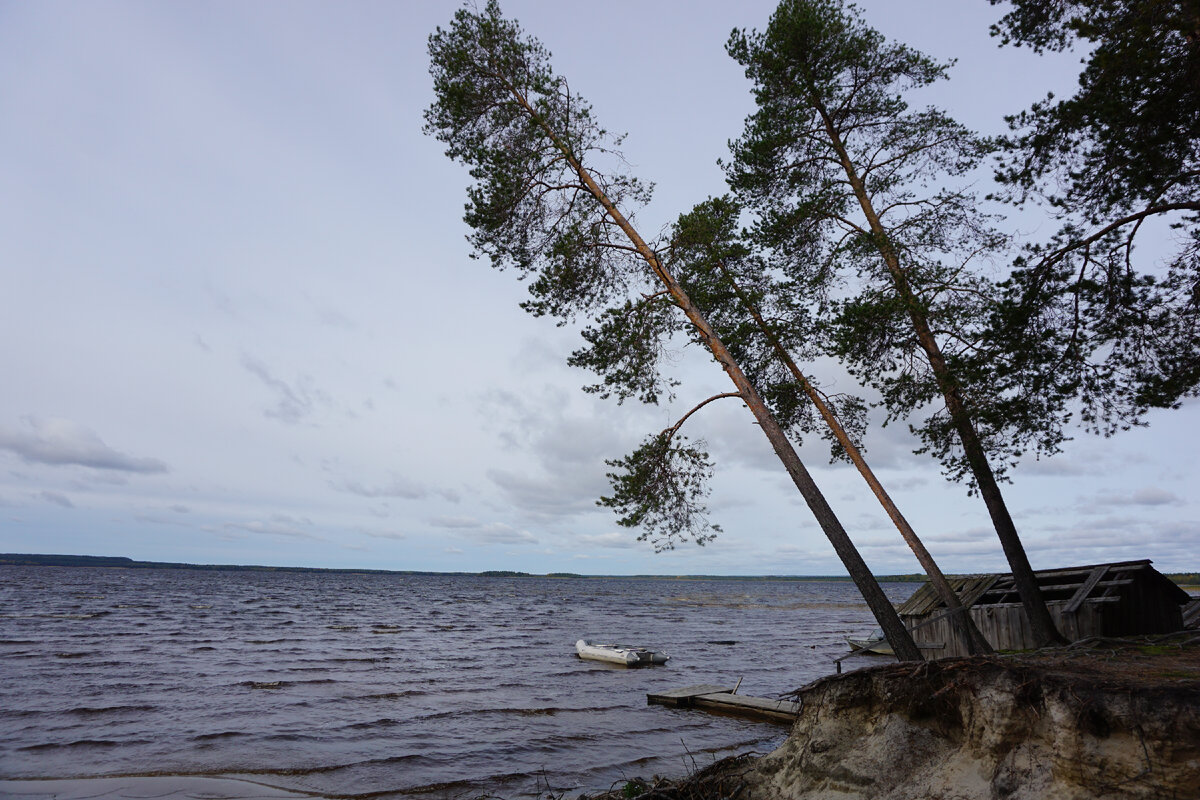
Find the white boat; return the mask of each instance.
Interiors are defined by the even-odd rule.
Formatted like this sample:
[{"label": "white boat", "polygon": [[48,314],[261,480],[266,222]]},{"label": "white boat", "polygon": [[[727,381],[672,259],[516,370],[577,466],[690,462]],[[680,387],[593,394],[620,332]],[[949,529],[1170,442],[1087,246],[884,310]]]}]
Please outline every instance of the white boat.
[{"label": "white boat", "polygon": [[865,637],[853,637],[849,636],[845,638],[852,652],[865,652],[884,655],[894,655],[894,650],[885,638],[881,629],[876,629]]},{"label": "white boat", "polygon": [[615,644],[595,643],[580,638],[576,643],[576,652],[580,659],[593,660],[626,666],[639,666],[665,663],[669,659],[668,655],[642,647]]}]

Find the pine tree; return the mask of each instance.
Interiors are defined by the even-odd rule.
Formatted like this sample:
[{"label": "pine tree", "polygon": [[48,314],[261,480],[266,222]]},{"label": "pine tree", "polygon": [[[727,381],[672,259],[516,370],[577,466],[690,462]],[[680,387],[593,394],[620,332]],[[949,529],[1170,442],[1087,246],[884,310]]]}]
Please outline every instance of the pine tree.
[{"label": "pine tree", "polygon": [[[989,151],[989,145],[937,109],[910,110],[904,93],[944,78],[947,67],[901,44],[889,43],[838,0],[782,0],[764,32],[734,31],[726,48],[751,78],[757,109],[736,142],[727,172],[734,191],[759,215],[755,238],[778,254],[804,301],[814,304],[827,336],[827,346],[856,376],[880,392],[890,420],[906,418],[936,402],[942,406],[914,428],[955,479],[966,476],[984,500],[1015,579],[1036,642],[1063,642],[1051,619],[1021,541],[1003,499],[992,458],[1016,459],[1031,432],[1050,438],[1058,434],[1057,420],[1039,417],[1036,403],[1015,403],[1012,396],[977,379],[987,374],[978,352],[992,307],[992,288],[972,263],[1003,244],[971,194],[955,188],[927,189],[928,185],[949,185],[972,170]],[[1016,407],[1029,429],[1015,431],[1003,413]]]},{"label": "pine tree", "polygon": [[[546,49],[503,16],[494,0],[481,10],[460,9],[448,30],[439,29],[428,39],[436,100],[426,112],[426,130],[447,145],[447,155],[469,166],[472,179],[465,219],[472,229],[471,243],[498,268],[514,268],[529,279],[530,300],[523,305],[530,313],[568,320],[589,313],[603,325],[631,330],[669,310],[682,316],[679,325],[707,348],[734,384],[735,391],[704,400],[695,410],[720,397],[737,397],[748,407],[878,620],[901,660],[921,660],[920,652],[796,453],[785,432],[731,352],[657,252],[632,223],[632,211],[649,198],[649,187],[623,170],[614,148],[620,144],[595,122],[590,107],[550,67]],[[710,535],[702,522],[703,481],[711,467],[702,449],[677,442],[679,424],[652,438],[620,463],[610,504],[625,511],[625,523],[647,526],[668,545],[678,538]],[[644,398],[655,397],[662,387],[649,346],[633,335],[634,346],[605,352],[605,357],[644,376],[632,381]]]}]

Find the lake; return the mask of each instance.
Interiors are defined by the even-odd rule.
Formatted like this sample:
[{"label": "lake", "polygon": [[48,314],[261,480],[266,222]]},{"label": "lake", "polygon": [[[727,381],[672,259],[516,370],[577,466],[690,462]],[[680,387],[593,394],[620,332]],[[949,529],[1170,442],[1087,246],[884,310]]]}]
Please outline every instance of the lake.
[{"label": "lake", "polygon": [[[33,567],[0,567],[0,778],[10,780],[153,776],[231,777],[314,795],[445,798],[600,790],[634,776],[678,775],[728,754],[774,749],[787,734],[783,726],[646,705],[645,693],[700,683],[736,684],[742,693],[772,698],[835,670],[833,661],[848,651],[842,636],[876,627],[854,586],[847,582],[546,578]],[[575,639],[590,636],[652,646],[673,656],[665,666],[631,670],[580,660],[574,654]],[[884,584],[892,601],[905,600],[917,584]]]}]

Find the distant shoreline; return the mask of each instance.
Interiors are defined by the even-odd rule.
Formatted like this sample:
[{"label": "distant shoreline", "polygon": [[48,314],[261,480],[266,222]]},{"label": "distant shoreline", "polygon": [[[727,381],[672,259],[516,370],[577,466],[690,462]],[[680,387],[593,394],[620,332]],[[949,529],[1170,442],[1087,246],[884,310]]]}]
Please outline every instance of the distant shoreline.
[{"label": "distant shoreline", "polygon": [[[1,553],[0,566],[106,567],[110,568],[198,570],[213,571],[354,574],[377,574],[413,576],[475,577],[578,579],[613,579],[747,581],[812,582],[851,582],[850,576],[824,575],[681,575],[639,574],[631,575],[597,574],[593,575],[559,572],[541,574],[504,570],[473,572],[460,571],[392,570],[361,568],[334,568],[255,565],[199,564],[181,562],[162,562],[137,560],[119,556]],[[1200,573],[1166,573],[1167,578],[1189,589],[1193,589],[1200,585]],[[922,583],[927,580],[925,574],[877,575],[876,579],[881,582],[901,582]]]},{"label": "distant shoreline", "polygon": [[[555,572],[542,574],[503,570],[472,572],[459,571],[393,570],[362,568],[333,568],[254,565],[198,564],[189,563],[145,561],[116,556],[1,553],[0,566],[100,567],[134,569],[165,569],[188,570],[350,574],[380,574],[414,576],[601,579],[611,578],[669,580],[787,581],[826,581],[851,582],[849,576],[797,576],[775,575],[751,576],[725,575],[666,575],[648,574],[626,575],[588,575],[575,573]],[[924,574],[876,576],[882,582],[925,582]]]}]

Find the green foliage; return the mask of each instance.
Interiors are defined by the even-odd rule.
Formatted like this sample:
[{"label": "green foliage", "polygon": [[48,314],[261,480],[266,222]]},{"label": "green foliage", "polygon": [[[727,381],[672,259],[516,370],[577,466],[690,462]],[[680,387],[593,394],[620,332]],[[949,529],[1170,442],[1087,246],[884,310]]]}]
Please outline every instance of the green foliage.
[{"label": "green foliage", "polygon": [[1028,45],[1038,52],[1064,50],[1078,43],[1087,48],[1077,93],[1063,100],[1050,95],[1022,113],[1009,118],[1016,135],[1006,142],[1006,160],[999,178],[1023,191],[1047,191],[1052,202],[1099,224],[1112,214],[1179,199],[1195,201],[1200,181],[1200,4],[1193,0],[1082,0],[1048,3],[1043,0],[989,0],[994,6],[1003,3],[1012,7],[992,30],[1005,44]]},{"label": "green foliage", "polygon": [[647,789],[645,782],[639,779],[634,779],[626,782],[622,788],[621,793],[622,797],[627,798],[635,798],[645,793]]},{"label": "green foliage", "polygon": [[589,174],[615,202],[636,206],[649,199],[650,189],[632,176],[600,169],[620,141],[596,124],[589,104],[573,93],[563,77],[555,75],[549,64],[549,53],[514,21],[503,19],[497,1],[490,0],[483,9],[460,8],[448,30],[439,27],[428,39],[436,101],[425,111],[425,131],[447,144],[446,154],[469,167],[472,180],[464,219],[474,232],[468,238],[478,253],[488,256],[496,268],[514,267],[531,280],[525,308],[532,313],[570,319],[579,312],[602,307],[648,272],[610,223],[605,210],[585,184],[576,164],[589,164]]},{"label": "green foliage", "polygon": [[589,346],[575,351],[568,359],[568,364],[589,369],[602,376],[603,382],[585,387],[585,391],[598,394],[605,399],[615,395],[619,403],[632,397],[646,404],[656,404],[664,393],[669,394],[679,382],[662,374],[661,368],[670,351],[670,339],[686,325],[666,296],[657,295],[628,301],[620,306],[606,309],[598,315],[596,323],[581,332]]},{"label": "green foliage", "polygon": [[[514,267],[528,280],[531,298],[521,305],[531,314],[556,316],[562,323],[586,314],[591,322],[582,332],[586,345],[571,355],[569,363],[595,371],[602,379],[585,390],[605,396],[656,403],[678,384],[660,370],[677,335],[694,329],[662,291],[652,267],[615,222],[607,202],[619,207],[626,216],[649,198],[649,188],[624,172],[615,139],[596,124],[589,106],[550,68],[548,51],[514,22],[504,19],[495,0],[482,8],[460,8],[448,30],[438,29],[428,40],[436,99],[426,113],[426,131],[446,143],[448,156],[469,166],[472,179],[465,219],[472,229],[469,241],[499,269]],[[719,528],[708,524],[703,501],[712,467],[704,450],[674,439],[675,429],[651,438],[630,456],[608,463],[625,471],[611,475],[614,493],[600,502],[622,514],[621,525],[644,527],[643,539],[650,539],[658,550],[672,547],[675,541],[691,539],[703,545]]]},{"label": "green foliage", "polygon": [[[1182,398],[1200,393],[1200,146],[1200,4],[1193,0],[1086,0],[1050,3],[1016,0],[993,31],[1006,44],[1028,45],[1038,52],[1080,45],[1087,50],[1077,92],[1067,99],[1047,98],[1009,120],[1014,135],[1005,139],[997,177],[1007,188],[1004,198],[1017,203],[1033,199],[1043,202],[1063,225],[1049,241],[1030,244],[1004,288],[994,327],[994,347],[1002,352],[1029,350],[1006,376],[1014,383],[1040,383],[1053,396],[1081,403],[1080,419],[1089,430],[1106,435],[1141,422],[1149,408],[1176,408]],[[1153,217],[1172,223],[1174,237],[1154,236],[1154,263],[1141,263],[1138,234]]]},{"label": "green foliage", "polygon": [[674,549],[676,542],[692,540],[701,546],[714,538],[720,527],[709,523],[704,501],[709,492],[707,481],[712,476],[712,464],[701,442],[689,445],[686,437],[675,438],[675,429],[648,438],[630,455],[606,462],[621,471],[608,474],[614,494],[600,498],[598,504],[615,510],[620,516],[618,523],[626,527],[643,529],[638,537],[639,541],[650,541],[657,552]]},{"label": "green foliage", "polygon": [[[1005,413],[1013,408],[1015,390],[994,388],[988,383],[989,355],[981,352],[994,286],[975,263],[1000,253],[1005,243],[970,192],[960,186],[993,146],[935,108],[911,109],[906,95],[945,77],[948,68],[901,44],[888,42],[838,0],[783,0],[764,32],[735,31],[726,47],[754,82],[757,109],[732,147],[733,159],[726,167],[731,187],[759,216],[752,236],[771,251],[773,264],[787,276],[797,303],[809,303],[816,333],[826,353],[839,357],[857,379],[879,391],[890,421],[907,420],[953,479],[972,476],[948,412],[937,400],[957,391],[1000,464],[1017,459],[1028,444],[1051,452],[1061,439],[1060,418],[1031,415],[1014,423]],[[918,321],[936,336],[938,354],[920,337]]]},{"label": "green foliage", "polygon": [[[829,440],[834,460],[846,455],[780,354],[781,349],[790,359],[807,361],[820,355],[817,333],[818,325],[809,307],[801,301],[805,292],[761,254],[740,226],[743,209],[733,197],[710,198],[679,218],[672,228],[665,257],[693,301],[708,310],[708,320],[748,376],[779,423],[797,440],[815,432]],[[860,397],[841,394],[823,398],[861,450],[866,423],[866,404]]]}]

